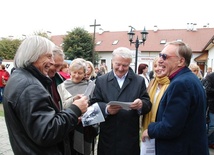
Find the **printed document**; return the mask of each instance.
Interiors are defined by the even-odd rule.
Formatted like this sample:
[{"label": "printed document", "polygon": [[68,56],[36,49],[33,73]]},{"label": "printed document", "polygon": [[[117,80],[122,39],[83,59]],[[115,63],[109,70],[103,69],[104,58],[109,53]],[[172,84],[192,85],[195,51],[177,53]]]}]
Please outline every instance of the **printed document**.
[{"label": "printed document", "polygon": [[146,141],[145,142],[141,141],[141,151],[140,155],[155,155],[155,139],[152,139],[146,138]]}]

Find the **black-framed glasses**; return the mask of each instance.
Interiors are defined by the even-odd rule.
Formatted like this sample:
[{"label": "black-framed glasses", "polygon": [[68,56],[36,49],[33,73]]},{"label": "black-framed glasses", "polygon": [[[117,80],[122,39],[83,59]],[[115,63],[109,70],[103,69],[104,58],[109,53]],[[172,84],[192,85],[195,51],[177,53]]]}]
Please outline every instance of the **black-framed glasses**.
[{"label": "black-framed glasses", "polygon": [[171,57],[179,57],[177,56],[170,56],[166,54],[159,53],[159,57],[160,57],[164,60],[165,60]]}]

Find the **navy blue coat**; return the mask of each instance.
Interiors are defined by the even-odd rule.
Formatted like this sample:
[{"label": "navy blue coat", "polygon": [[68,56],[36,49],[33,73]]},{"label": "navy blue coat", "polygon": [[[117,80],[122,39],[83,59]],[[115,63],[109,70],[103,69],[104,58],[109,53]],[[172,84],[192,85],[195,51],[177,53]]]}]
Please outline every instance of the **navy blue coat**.
[{"label": "navy blue coat", "polygon": [[98,147],[98,155],[140,155],[139,140],[139,113],[143,114],[148,113],[151,109],[151,104],[150,99],[146,90],[145,82],[143,78],[135,74],[131,68],[130,68],[123,85],[121,89],[120,88],[115,77],[114,76],[113,71],[97,78],[94,93],[93,99],[93,103],[97,101],[99,105],[104,115],[105,115],[105,111],[106,105],[109,101],[117,101],[132,102],[139,97],[143,103],[143,107],[141,111],[135,110],[129,110],[129,111],[121,109],[116,115],[109,115],[105,117],[105,122],[101,123],[100,127],[100,131]]},{"label": "navy blue coat", "polygon": [[160,102],[156,120],[157,122],[150,124],[148,128],[148,133],[151,138],[156,138],[156,155],[207,155],[209,154],[207,138],[206,133],[206,117],[205,113],[206,109],[206,97],[205,92],[201,83],[199,79],[185,66],[172,80],[168,88],[162,98]]}]

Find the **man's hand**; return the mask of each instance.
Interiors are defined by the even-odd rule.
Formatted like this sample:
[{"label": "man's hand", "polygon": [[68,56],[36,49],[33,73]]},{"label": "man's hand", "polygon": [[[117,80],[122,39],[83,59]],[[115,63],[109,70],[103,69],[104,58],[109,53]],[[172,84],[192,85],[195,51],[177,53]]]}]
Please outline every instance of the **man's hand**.
[{"label": "man's hand", "polygon": [[148,129],[146,129],[142,134],[142,140],[144,143],[146,138],[150,138],[148,134]]},{"label": "man's hand", "polygon": [[107,110],[110,115],[114,115],[114,114],[118,113],[118,112],[122,107],[118,105],[107,105]]},{"label": "man's hand", "polygon": [[73,97],[73,101],[80,99],[82,96],[83,98],[83,94],[78,94]]},{"label": "man's hand", "polygon": [[134,101],[130,106],[131,109],[135,109],[137,110],[141,108],[142,108],[143,104],[141,99],[138,99],[134,100]]},{"label": "man's hand", "polygon": [[86,112],[86,111],[88,107],[88,100],[86,96],[82,96],[80,99],[76,99],[73,103],[74,104],[77,106],[78,106],[82,113]]}]

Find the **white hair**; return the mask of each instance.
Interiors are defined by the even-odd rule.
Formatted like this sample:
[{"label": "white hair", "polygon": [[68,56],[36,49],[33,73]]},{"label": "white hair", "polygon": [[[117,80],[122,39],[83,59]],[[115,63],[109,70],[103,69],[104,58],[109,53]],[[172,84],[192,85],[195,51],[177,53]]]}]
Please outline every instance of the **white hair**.
[{"label": "white hair", "polygon": [[113,60],[115,56],[118,55],[126,59],[130,59],[131,60],[130,63],[132,60],[132,51],[129,49],[125,47],[121,47],[117,48],[113,51],[112,56]]},{"label": "white hair", "polygon": [[54,49],[56,45],[52,42],[46,38],[45,37],[37,36],[33,36],[26,38],[21,44],[18,49],[15,56],[14,60],[14,64],[15,68],[24,68],[28,66],[34,62],[38,60],[39,56],[40,56],[49,52],[53,52]]},{"label": "white hair", "polygon": [[55,55],[59,55],[60,56],[64,59],[65,55],[63,51],[64,50],[62,50],[57,46],[55,46],[53,50],[53,54],[55,58]]},{"label": "white hair", "polygon": [[85,74],[87,70],[87,65],[86,67],[87,63],[86,65],[86,60],[82,58],[77,58],[75,59],[71,62],[71,63],[69,67],[69,70],[70,74],[72,70],[73,71],[83,69]]}]

